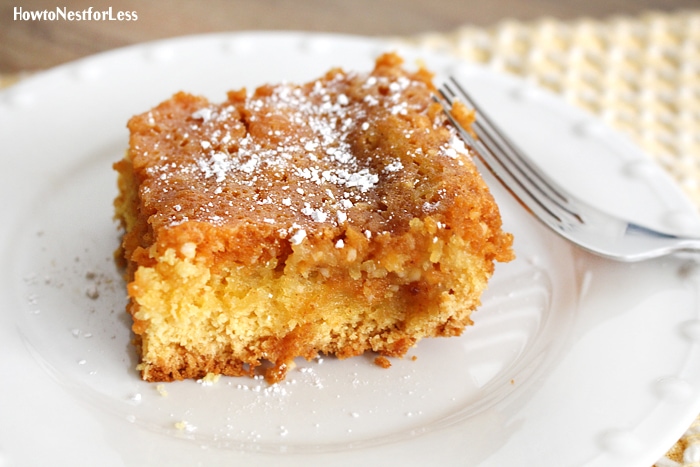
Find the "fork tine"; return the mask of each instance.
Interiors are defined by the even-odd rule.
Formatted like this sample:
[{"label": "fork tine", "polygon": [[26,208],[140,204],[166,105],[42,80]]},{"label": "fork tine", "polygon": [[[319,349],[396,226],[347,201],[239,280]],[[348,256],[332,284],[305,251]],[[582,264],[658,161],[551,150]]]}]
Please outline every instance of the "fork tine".
[{"label": "fork tine", "polygon": [[558,199],[563,203],[569,203],[568,199],[555,184],[534,165],[529,160],[499,129],[490,118],[474,100],[459,82],[452,76],[450,80],[468,105],[475,109],[480,117],[475,124],[484,130],[479,132],[486,136],[502,151],[504,155],[509,161],[518,166],[525,176],[539,187],[544,186],[550,196]]},{"label": "fork tine", "polygon": [[571,205],[571,201],[558,189],[556,184],[532,164],[523,154],[498,128],[458,82],[453,78],[449,79],[456,90],[446,83],[440,90],[441,95],[451,107],[455,99],[460,99],[468,106],[474,108],[479,118],[471,125],[479,139],[474,139],[455,122],[456,126],[462,134],[476,149],[477,154],[487,167],[499,180],[528,210],[538,212],[542,217],[561,226],[570,222],[579,223],[583,221]]},{"label": "fork tine", "polygon": [[[475,151],[477,156],[503,185],[524,207],[555,232],[586,250],[605,257],[626,261],[638,261],[682,251],[700,252],[700,236],[683,236],[650,228],[610,214],[576,198],[551,179],[512,142],[506,137],[455,79],[451,78],[449,83],[440,87],[439,94],[434,97],[435,101],[442,105],[447,116],[464,139]],[[453,104],[458,100],[477,111],[477,118],[468,131],[452,115]]]}]

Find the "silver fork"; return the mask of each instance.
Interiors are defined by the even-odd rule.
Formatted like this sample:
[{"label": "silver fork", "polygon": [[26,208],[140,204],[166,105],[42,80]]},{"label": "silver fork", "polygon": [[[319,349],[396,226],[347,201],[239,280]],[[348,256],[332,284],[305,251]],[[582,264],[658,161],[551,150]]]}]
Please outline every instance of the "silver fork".
[{"label": "silver fork", "polygon": [[[638,261],[662,256],[681,251],[700,251],[700,237],[681,236],[646,227],[608,214],[574,197],[545,174],[501,131],[469,95],[455,78],[451,78],[439,88],[439,95],[434,98],[443,106],[447,115],[464,139],[475,151],[480,159],[501,183],[526,209],[558,234],[592,253],[620,261]],[[477,117],[471,128],[476,138],[462,127],[451,115],[452,105],[457,99],[475,110]]]}]

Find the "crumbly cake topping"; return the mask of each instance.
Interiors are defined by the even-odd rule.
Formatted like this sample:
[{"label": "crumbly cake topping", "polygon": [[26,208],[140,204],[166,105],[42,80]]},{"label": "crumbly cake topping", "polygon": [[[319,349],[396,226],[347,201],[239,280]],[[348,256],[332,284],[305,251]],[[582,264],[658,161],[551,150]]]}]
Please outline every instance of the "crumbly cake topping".
[{"label": "crumbly cake topping", "polygon": [[[469,152],[431,101],[432,85],[424,72],[406,73],[394,67],[397,56],[387,55],[385,68],[380,59],[373,73],[361,74],[333,70],[324,77],[301,86],[283,83],[275,86],[263,86],[250,95],[243,90],[229,93],[229,101],[214,105],[205,99],[181,93],[155,109],[132,120],[132,156],[135,166],[143,164],[146,173],[141,195],[153,208],[152,226],[172,227],[187,221],[199,221],[219,225],[232,225],[249,222],[251,215],[293,244],[300,243],[307,235],[351,223],[362,231],[379,232],[407,224],[404,220],[436,212],[449,187],[430,193],[421,193],[420,184],[430,176],[422,168],[422,159],[431,158],[442,171],[461,165]],[[397,199],[393,194],[398,185],[415,188],[415,199]],[[150,146],[151,153],[140,150]]]}]

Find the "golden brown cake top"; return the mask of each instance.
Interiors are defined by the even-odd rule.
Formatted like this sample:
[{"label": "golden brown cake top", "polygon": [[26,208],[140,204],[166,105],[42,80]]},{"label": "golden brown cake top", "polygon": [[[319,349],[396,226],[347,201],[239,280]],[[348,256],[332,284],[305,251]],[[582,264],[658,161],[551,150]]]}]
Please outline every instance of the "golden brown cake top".
[{"label": "golden brown cake top", "polygon": [[346,72],[338,68],[304,85],[282,84],[261,86],[250,95],[244,90],[230,92],[226,101],[217,105],[203,98],[181,92],[150,111],[133,118],[129,123],[131,134],[129,157],[140,185],[141,208],[155,233],[193,222],[253,235],[258,239],[296,244],[312,237],[340,238],[348,228],[370,235],[386,232],[399,233],[406,231],[411,218],[430,218],[464,236],[487,237],[500,234],[500,219],[496,207],[483,181],[476,173],[465,146],[448,123],[439,105],[433,102],[431,75],[423,69],[413,72],[403,70],[399,56],[389,53],[378,58],[374,70],[368,73]]}]

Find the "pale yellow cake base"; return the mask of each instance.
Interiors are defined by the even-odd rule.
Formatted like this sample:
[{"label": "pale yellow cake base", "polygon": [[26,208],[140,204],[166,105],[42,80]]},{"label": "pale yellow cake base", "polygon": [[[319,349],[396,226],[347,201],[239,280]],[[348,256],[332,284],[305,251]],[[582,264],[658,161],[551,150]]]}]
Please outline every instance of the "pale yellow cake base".
[{"label": "pale yellow cake base", "polygon": [[[414,219],[405,238],[394,238],[389,242],[398,242],[425,243],[418,258],[413,254],[396,254],[380,259],[364,259],[369,242],[361,233],[340,248],[328,242],[309,251],[306,244],[296,245],[281,271],[275,261],[253,266],[230,264],[213,273],[207,264],[198,261],[196,244],[186,242],[179,253],[169,248],[152,267],[140,267],[128,289],[136,305],[135,322],[148,323],[148,332],[141,336],[142,362],[139,367],[147,381],[202,377],[209,373],[232,375],[252,375],[264,361],[271,362],[266,374],[269,381],[280,380],[293,363],[293,357],[314,358],[319,352],[345,358],[371,350],[387,356],[401,356],[422,337],[459,335],[466,326],[492,271],[491,262],[469,254],[464,241],[456,236],[444,235],[433,222]],[[417,300],[419,283],[434,290]]]}]

